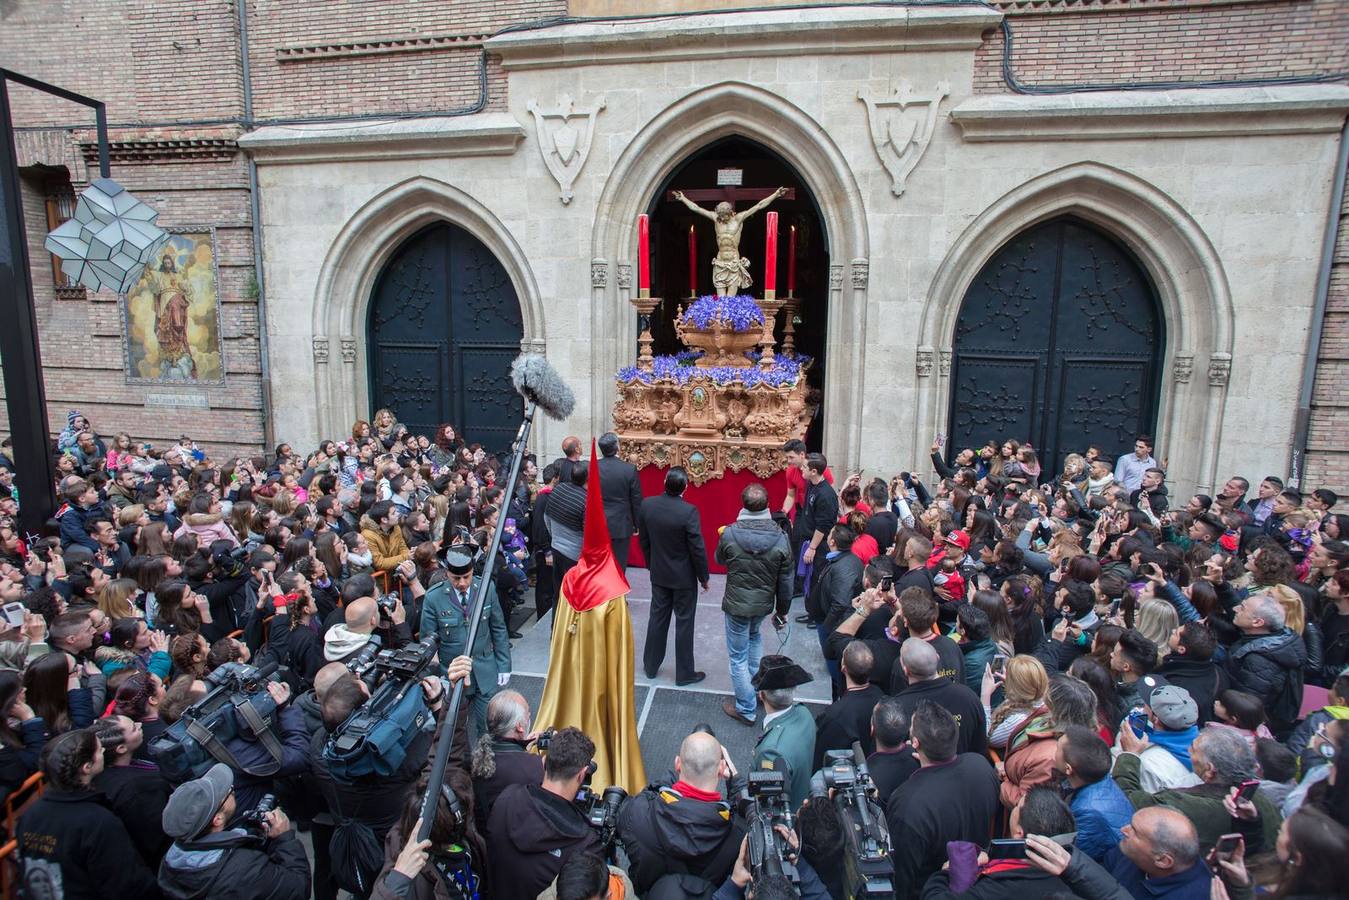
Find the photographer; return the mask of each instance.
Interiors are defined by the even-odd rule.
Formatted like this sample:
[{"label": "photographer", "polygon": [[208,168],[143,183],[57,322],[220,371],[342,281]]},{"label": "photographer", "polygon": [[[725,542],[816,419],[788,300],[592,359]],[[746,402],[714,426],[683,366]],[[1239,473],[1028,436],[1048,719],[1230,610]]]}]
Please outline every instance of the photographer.
[{"label": "photographer", "polygon": [[167,896],[178,898],[264,898],[268,900],[306,900],[310,895],[310,873],[306,853],[283,810],[273,809],[262,816],[258,825],[261,835],[242,827],[228,828],[239,805],[230,768],[218,763],[201,778],[186,782],[172,793],[162,815],[163,830],[174,840],[159,870],[159,885]]},{"label": "photographer", "polygon": [[728,756],[714,736],[698,731],[685,738],[674,761],[675,784],[650,786],[624,803],[618,814],[618,836],[629,859],[628,871],[638,895],[645,896],[671,881],[691,892],[721,884],[733,868],[739,842],[745,831],[743,821],[732,815],[719,790],[719,781],[736,775]]},{"label": "photographer", "polygon": [[[750,865],[747,838],[742,840],[739,853],[730,876],[724,881],[713,896],[713,900],[792,900],[799,897],[803,900],[830,900],[830,894],[821,880],[805,859],[798,855],[794,857],[800,884],[795,886],[785,874],[762,874],[756,879]],[[800,842],[796,833],[779,824],[773,827],[786,841],[794,854],[798,850]]]},{"label": "photographer", "polygon": [[375,599],[375,584],[368,575],[351,577],[342,589],[345,605],[342,610],[344,624],[334,625],[324,636],[324,660],[347,662],[360,654],[378,631],[382,637],[383,646],[396,650],[411,642],[411,634],[401,600],[394,597],[392,608],[382,607]]},{"label": "photographer", "polygon": [[[417,734],[408,745],[401,766],[390,775],[362,775],[351,778],[338,778],[324,754],[329,739],[370,697],[370,689],[364,681],[350,673],[340,676],[322,692],[321,706],[323,726],[308,739],[311,773],[333,822],[348,821],[372,833],[359,836],[362,842],[372,841],[377,853],[402,812],[405,798],[422,773],[434,752],[438,729]],[[336,853],[328,855],[336,827],[315,822],[314,837],[319,873],[332,871],[328,862],[345,873],[353,867]],[[446,687],[439,678],[427,677],[420,682],[427,707],[437,721],[442,713]],[[453,738],[451,762],[460,767],[467,740],[465,728],[467,705],[461,704]],[[464,656],[451,661],[448,676],[451,685],[469,675],[472,663]],[[336,895],[334,886],[321,884],[315,887],[319,897]],[[345,874],[337,880],[349,883],[350,877]],[[355,841],[355,837],[347,836],[344,840]]]},{"label": "photographer", "polygon": [[601,852],[599,838],[574,800],[590,773],[595,749],[592,740],[578,729],[569,727],[558,730],[551,739],[545,761],[542,785],[511,785],[500,795],[489,819],[487,838],[492,855],[490,861],[490,882],[495,896],[515,898],[535,897],[554,880],[566,859],[578,852]]},{"label": "photographer", "polygon": [[474,784],[475,815],[479,832],[485,833],[491,810],[501,792],[512,783],[540,784],[543,776],[543,760],[539,754],[529,752],[527,748],[535,736],[529,733],[531,713],[527,700],[516,691],[506,690],[498,693],[489,702],[487,712],[487,732],[480,737],[473,752],[471,773]]}]

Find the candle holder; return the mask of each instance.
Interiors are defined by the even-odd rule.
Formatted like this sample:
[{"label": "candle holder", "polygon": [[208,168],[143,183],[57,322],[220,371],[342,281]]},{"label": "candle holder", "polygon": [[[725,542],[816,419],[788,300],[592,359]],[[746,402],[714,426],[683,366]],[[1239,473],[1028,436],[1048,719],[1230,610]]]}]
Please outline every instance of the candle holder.
[{"label": "candle holder", "polygon": [[653,362],[653,337],[650,330],[651,316],[655,309],[661,302],[660,298],[651,298],[649,289],[640,289],[637,297],[631,300],[639,315],[639,345],[638,368],[644,371],[651,371]]},{"label": "candle holder", "polygon": [[789,290],[788,296],[782,299],[781,306],[786,313],[782,350],[784,354],[791,354],[795,352],[794,339],[794,321],[799,301]]},{"label": "candle holder", "polygon": [[763,299],[758,302],[764,313],[764,322],[761,340],[762,350],[760,362],[760,368],[767,369],[772,367],[775,361],[774,346],[776,342],[775,335],[776,319],[778,310],[782,308],[785,301],[777,299],[775,291],[765,291]]}]

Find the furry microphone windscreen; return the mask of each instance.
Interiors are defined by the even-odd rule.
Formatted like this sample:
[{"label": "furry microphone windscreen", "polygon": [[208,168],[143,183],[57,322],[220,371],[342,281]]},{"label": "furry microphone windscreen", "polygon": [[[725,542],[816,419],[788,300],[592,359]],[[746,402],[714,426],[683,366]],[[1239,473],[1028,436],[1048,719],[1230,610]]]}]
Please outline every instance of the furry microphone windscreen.
[{"label": "furry microphone windscreen", "polygon": [[575,398],[571,390],[542,355],[534,353],[522,353],[512,362],[511,377],[516,391],[529,400],[533,401],[551,418],[561,421],[566,419],[574,410]]}]

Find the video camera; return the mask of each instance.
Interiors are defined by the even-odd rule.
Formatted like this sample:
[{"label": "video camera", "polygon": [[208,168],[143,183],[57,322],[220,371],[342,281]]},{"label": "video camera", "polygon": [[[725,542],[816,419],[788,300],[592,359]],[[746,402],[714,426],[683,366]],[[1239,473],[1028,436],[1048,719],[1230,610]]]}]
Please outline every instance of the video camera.
[{"label": "video camera", "polygon": [[881,898],[894,896],[892,849],[884,812],[878,801],[878,792],[870,775],[860,743],[855,741],[851,750],[830,750],[825,753],[824,767],[814,774],[811,781],[811,797],[828,798],[833,791],[832,801],[843,823],[844,841],[844,894],[849,897]]},{"label": "video camera", "polygon": [[776,825],[784,825],[789,831],[794,827],[784,774],[776,771],[751,771],[738,802],[739,813],[747,822],[747,847],[752,880],[756,882],[765,875],[786,875],[793,884],[800,884],[800,878],[794,862],[795,852],[785,838],[774,829]]},{"label": "video camera", "polygon": [[[217,761],[225,763],[236,771],[258,776],[270,776],[280,767],[281,745],[271,730],[276,711],[276,703],[266,689],[268,682],[274,681],[279,665],[274,661],[260,668],[237,662],[226,663],[209,674],[206,679],[209,688],[205,697],[187,709],[181,718],[151,744],[150,751],[166,777],[175,782],[202,777]],[[248,768],[240,766],[223,744],[236,738],[261,742],[273,757],[272,763],[260,767]]]},{"label": "video camera", "polygon": [[[419,682],[438,659],[438,635],[430,634],[421,641],[398,650],[378,650],[358,675],[372,691],[369,699],[351,714],[331,735],[325,745],[323,755],[335,777],[351,778],[369,774],[390,776],[401,767],[408,747],[419,733],[434,727],[434,717],[427,705]],[[365,657],[369,652],[369,644],[357,659]]]}]

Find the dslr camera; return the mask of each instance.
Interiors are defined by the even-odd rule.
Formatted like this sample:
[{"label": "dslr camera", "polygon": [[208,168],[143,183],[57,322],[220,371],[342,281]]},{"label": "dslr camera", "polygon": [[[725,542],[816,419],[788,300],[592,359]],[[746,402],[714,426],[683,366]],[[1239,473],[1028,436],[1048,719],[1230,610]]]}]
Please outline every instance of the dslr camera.
[{"label": "dslr camera", "polygon": [[823,768],[814,774],[811,781],[811,797],[829,800],[830,796],[843,824],[844,842],[844,889],[846,896],[858,898],[890,898],[894,897],[892,847],[884,812],[879,803],[878,792],[870,775],[860,743],[855,741],[851,750],[826,750]]},{"label": "dslr camera", "polygon": [[261,798],[256,807],[244,813],[237,818],[237,825],[252,833],[260,835],[266,833],[266,826],[264,820],[265,816],[277,808],[277,797],[271,793],[267,793]]},{"label": "dslr camera", "polygon": [[391,619],[394,612],[401,598],[397,592],[390,592],[376,599],[377,608],[381,617]]}]

